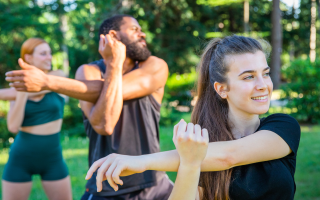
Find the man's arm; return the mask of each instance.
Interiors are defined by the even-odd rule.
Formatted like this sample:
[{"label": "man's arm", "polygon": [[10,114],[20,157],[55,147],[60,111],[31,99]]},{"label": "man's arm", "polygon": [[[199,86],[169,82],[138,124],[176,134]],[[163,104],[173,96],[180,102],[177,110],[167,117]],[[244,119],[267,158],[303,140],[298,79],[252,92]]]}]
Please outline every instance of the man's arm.
[{"label": "man's arm", "polygon": [[[121,102],[121,105],[113,104],[117,110],[122,110],[122,91],[119,95],[119,92],[123,89],[119,89],[119,85],[117,83],[119,83],[119,78],[122,82],[122,73],[117,75],[117,72],[112,72],[115,70],[111,70],[110,75],[109,82],[106,80],[102,88],[101,94],[96,103],[95,104],[90,102],[80,100],[80,105],[82,110],[89,121],[94,130],[99,134],[104,135],[111,135],[113,130],[111,131],[108,126],[107,121],[113,121],[118,120],[120,114],[112,115],[112,111],[107,107],[109,102],[109,108],[111,103],[115,101]],[[94,80],[101,79],[101,73],[99,68],[95,65],[83,65],[78,68],[75,79],[80,80]],[[116,85],[116,86],[111,87],[110,82],[116,82]],[[113,95],[109,96],[106,94],[111,94],[109,93],[113,93]],[[114,90],[109,92],[108,89]],[[106,73],[109,71],[107,69]]]},{"label": "man's arm", "polygon": [[150,56],[148,59],[140,64],[140,68],[132,71],[128,73],[123,76],[123,99],[126,100],[133,99],[145,96],[152,94],[155,99],[160,103],[161,103],[164,92],[163,90],[167,80],[169,72],[167,63],[163,60],[154,56]]},{"label": "man's arm", "polygon": [[[7,100],[12,101],[16,100],[17,92],[17,90],[13,87],[9,88],[0,89],[0,100]],[[50,75],[59,76],[63,77],[67,76],[62,72],[64,71],[58,70],[54,70],[56,71],[51,71],[47,74]],[[28,93],[28,97],[32,97],[51,92],[52,91],[47,90],[43,90],[43,91],[31,93]]]},{"label": "man's arm", "polygon": [[19,59],[19,65],[24,70],[19,70],[11,71],[6,73],[6,80],[10,82],[10,87],[15,87],[17,91],[38,92],[44,90],[50,90],[54,92],[66,95],[70,97],[87,101],[95,103],[99,96],[103,85],[103,81],[101,80],[83,81],[79,81],[72,79],[50,75],[45,74],[44,72],[37,68],[24,62],[22,59]]},{"label": "man's arm", "polygon": [[[145,96],[153,94],[160,104],[163,94],[164,93],[156,93],[159,89],[163,88],[167,79],[168,73],[168,69],[167,65],[163,60],[156,57],[151,57],[146,61],[144,62],[140,68],[132,71],[126,74],[122,78],[122,90],[123,100],[128,100]],[[80,101],[81,108],[88,119],[90,123],[96,132],[103,135],[108,135],[106,124],[106,120],[110,120],[114,122],[109,133],[112,134],[115,125],[119,118],[114,116],[107,113],[109,111],[102,112],[105,108],[105,103],[109,97],[101,95],[97,103],[95,104],[88,102],[84,101]],[[95,65],[82,65],[76,72],[76,80],[87,81],[101,79],[101,73],[99,67]],[[122,108],[122,107],[122,106],[117,108],[120,113]],[[107,87],[105,84],[103,90]]]},{"label": "man's arm", "polygon": [[[96,103],[101,93],[104,82],[103,80],[77,80],[61,77],[51,75],[47,75],[37,68],[26,63],[21,59],[19,59],[19,64],[23,70],[19,70],[11,71],[6,73],[6,80],[10,82],[10,86],[15,87],[17,91],[37,92],[43,90],[49,90],[81,100]],[[168,76],[168,67],[165,61],[156,57],[152,56],[142,63],[140,68],[124,75],[123,80],[123,100],[128,100],[152,94],[157,90],[163,88]],[[155,94],[154,96],[160,104],[163,93],[159,95]],[[128,89],[127,85],[133,86]]]}]

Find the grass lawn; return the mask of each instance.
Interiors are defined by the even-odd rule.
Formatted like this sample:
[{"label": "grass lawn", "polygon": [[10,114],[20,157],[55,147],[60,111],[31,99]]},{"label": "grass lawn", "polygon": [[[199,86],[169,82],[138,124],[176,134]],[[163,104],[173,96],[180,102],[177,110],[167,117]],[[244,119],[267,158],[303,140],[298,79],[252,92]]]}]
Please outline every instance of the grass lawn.
[{"label": "grass lawn", "polygon": [[[295,196],[295,200],[313,200],[320,199],[320,191],[318,188],[320,184],[320,126],[307,127],[303,126],[302,129],[302,136],[298,156],[296,176],[297,191]],[[84,138],[74,138],[62,137],[63,154],[67,164],[68,165],[72,183],[73,198],[77,200],[81,197],[85,189],[85,185],[86,181],[84,179],[88,166],[87,158],[88,140]],[[160,127],[161,136],[160,141],[162,151],[174,149],[174,146],[172,140],[172,131],[173,127]],[[41,182],[39,177],[35,175],[34,180],[30,200],[43,200],[47,199],[45,194],[41,186]],[[8,157],[8,149],[4,149],[0,151],[0,173],[2,174],[3,169]],[[171,179],[175,181],[176,173],[168,173]],[[182,115],[183,118],[188,121],[190,120],[190,115]]]}]

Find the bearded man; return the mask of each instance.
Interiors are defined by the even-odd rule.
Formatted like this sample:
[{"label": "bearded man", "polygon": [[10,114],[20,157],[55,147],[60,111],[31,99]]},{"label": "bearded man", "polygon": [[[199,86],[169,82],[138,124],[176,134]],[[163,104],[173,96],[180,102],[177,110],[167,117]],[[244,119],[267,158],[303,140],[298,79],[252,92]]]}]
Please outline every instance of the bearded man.
[{"label": "bearded man", "polygon": [[[139,155],[159,152],[159,131],[160,109],[164,88],[168,75],[168,67],[165,61],[152,55],[146,46],[145,35],[136,19],[128,15],[117,15],[103,21],[99,31],[100,38],[99,49],[102,59],[79,67],[76,73],[76,80],[52,76],[41,73],[35,68],[19,60],[19,64],[24,70],[11,71],[6,74],[6,79],[16,90],[34,92],[42,90],[50,90],[79,99],[83,115],[85,129],[89,139],[89,167],[96,161],[113,153],[128,155]],[[102,185],[96,186],[96,174],[89,179],[86,185],[86,190],[81,200],[113,200],[117,199],[134,200],[146,199],[155,200],[164,200],[169,198],[173,185],[164,172],[154,171],[147,171],[142,173],[123,177],[123,184],[118,186],[115,192],[106,180]]]}]

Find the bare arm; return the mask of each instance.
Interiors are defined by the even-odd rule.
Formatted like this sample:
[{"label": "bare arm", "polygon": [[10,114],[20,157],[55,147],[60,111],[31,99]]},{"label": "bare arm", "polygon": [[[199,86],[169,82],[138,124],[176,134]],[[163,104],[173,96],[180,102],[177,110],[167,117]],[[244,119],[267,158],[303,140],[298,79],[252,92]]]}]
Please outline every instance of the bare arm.
[{"label": "bare arm", "polygon": [[[6,80],[10,82],[10,86],[15,87],[17,91],[37,92],[43,90],[49,90],[81,100],[96,103],[99,97],[105,81],[98,79],[100,80],[77,80],[61,77],[51,75],[47,75],[37,68],[27,64],[21,60],[19,60],[19,64],[23,70],[10,71],[6,73]],[[123,78],[123,99],[126,100],[132,99],[148,95],[164,87],[166,81],[168,76],[168,67],[164,60],[152,56],[142,63],[140,68],[124,75]],[[160,104],[162,98],[163,92],[158,97],[154,96]],[[128,84],[132,87],[127,87]],[[19,83],[14,81],[19,81]]]},{"label": "bare arm", "polygon": [[3,88],[5,89],[0,89],[0,100],[7,100],[12,101],[16,99],[17,90],[16,92],[15,88]]},{"label": "bare arm", "polygon": [[[263,130],[251,135],[237,140],[222,142],[213,142],[209,143],[207,154],[201,165],[201,171],[220,171],[232,168],[232,167],[250,164],[260,162],[278,159],[286,156],[292,152],[288,145],[280,136],[273,132],[265,130]],[[146,159],[148,166],[147,168],[151,170],[168,171],[177,171],[179,164],[178,154],[175,149],[174,151],[161,152],[159,153],[146,155]]]},{"label": "bare arm", "polygon": [[[126,74],[122,78],[122,93],[124,101],[149,95],[154,94],[154,96],[160,103],[163,95],[162,91],[155,94],[154,93],[158,90],[164,87],[168,74],[168,67],[164,61],[156,57],[152,57],[142,64],[141,68],[132,71]],[[100,111],[104,109],[97,104],[85,101],[80,101],[81,108],[88,119],[90,123],[97,133],[104,135],[107,134],[104,128],[105,122],[106,119],[98,115],[104,114]],[[82,65],[77,71],[76,75],[76,79],[81,80],[94,80],[101,79],[101,73],[99,67],[94,65]],[[114,118],[114,121],[118,121],[118,118]],[[103,100],[99,102],[102,103],[107,100]],[[101,95],[100,98],[104,98]],[[93,112],[94,110],[99,112]],[[115,127],[113,125],[112,129]],[[97,117],[94,115],[97,114]]]},{"label": "bare arm", "polygon": [[25,92],[17,92],[16,100],[10,102],[10,109],[7,118],[7,122],[8,130],[13,133],[17,133],[22,124],[24,117],[25,108],[26,102],[28,98],[28,94]]},{"label": "bare arm", "polygon": [[19,70],[11,71],[6,73],[6,81],[9,81],[11,87],[15,87],[17,91],[38,92],[44,90],[50,90],[54,92],[66,95],[74,98],[91,102],[95,103],[99,97],[103,84],[103,80],[83,81],[79,81],[72,79],[57,76],[53,75],[48,75],[39,69],[26,63],[21,59],[19,59],[19,65],[24,70]]},{"label": "bare arm", "polygon": [[[125,56],[125,47],[120,41],[112,41],[116,43],[106,43],[105,39],[102,35],[99,44],[99,52],[104,57],[104,61],[109,63],[106,69],[104,84],[99,98],[95,104],[90,102],[80,101],[81,107],[84,113],[90,122],[90,123],[96,132],[102,135],[111,135],[120,115],[123,105],[123,101],[140,97],[145,96],[153,93],[155,97],[160,104],[163,94],[157,90],[163,88],[165,84],[168,75],[166,63],[162,60],[155,57],[151,57],[141,64],[142,66],[138,69],[132,71],[122,76],[123,61],[119,63],[118,59]],[[95,65],[83,65],[77,70],[76,79],[81,80],[96,80],[101,79],[101,73],[99,67]],[[112,39],[107,34],[108,40]],[[114,56],[109,56],[111,51]]]},{"label": "bare arm", "polygon": [[[243,138],[237,140],[222,142],[213,142],[209,143],[207,153],[205,158],[201,164],[201,171],[219,171],[228,169],[237,166],[278,159],[286,156],[292,152],[288,144],[277,134],[271,131],[262,130]],[[177,171],[181,160],[177,151],[175,150],[139,156],[129,156],[112,154],[95,162],[90,168],[86,178],[90,178],[93,172],[98,169],[99,178],[97,175],[97,184],[99,184],[101,180],[107,179],[110,185],[113,186],[117,183],[120,175],[124,176],[136,173],[140,173],[146,170],[169,171]],[[103,177],[107,172],[112,174],[110,177]],[[111,164],[117,167],[113,167],[110,172],[109,168]]]},{"label": "bare arm", "polygon": [[184,121],[180,121],[179,129],[177,125],[174,129],[174,133],[173,140],[180,157],[180,162],[177,176],[175,184],[172,192],[168,200],[196,200],[197,191],[200,175],[200,171],[201,163],[205,157],[207,151],[208,141],[208,133],[206,129],[201,130],[199,125],[194,126],[191,122],[190,124],[189,122],[187,132],[186,129],[187,125]]}]

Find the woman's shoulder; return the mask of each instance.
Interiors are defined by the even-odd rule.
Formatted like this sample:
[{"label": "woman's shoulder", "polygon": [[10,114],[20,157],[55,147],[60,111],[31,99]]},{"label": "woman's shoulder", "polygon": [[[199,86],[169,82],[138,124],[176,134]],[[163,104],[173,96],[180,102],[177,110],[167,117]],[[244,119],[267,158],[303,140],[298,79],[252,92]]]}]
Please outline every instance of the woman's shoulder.
[{"label": "woman's shoulder", "polygon": [[284,122],[291,123],[298,125],[299,125],[299,124],[296,119],[291,116],[287,114],[279,113],[274,113],[276,114],[272,114],[264,118],[261,118],[261,124],[269,123],[271,122],[275,123],[279,123],[283,122],[284,124]]},{"label": "woman's shoulder", "polygon": [[277,113],[278,114],[273,114],[268,116],[268,117],[261,119],[260,125],[258,129],[259,130],[269,130],[274,132],[280,135],[289,135],[294,136],[298,138],[300,138],[301,131],[300,126],[296,119],[291,116],[287,114]]}]

